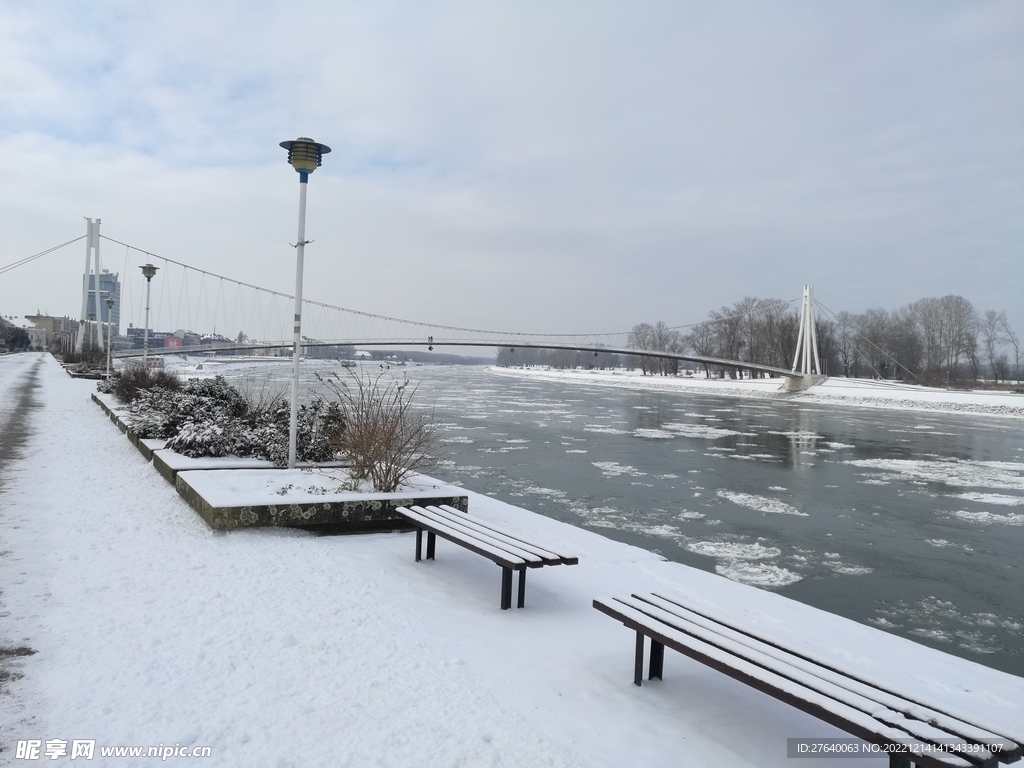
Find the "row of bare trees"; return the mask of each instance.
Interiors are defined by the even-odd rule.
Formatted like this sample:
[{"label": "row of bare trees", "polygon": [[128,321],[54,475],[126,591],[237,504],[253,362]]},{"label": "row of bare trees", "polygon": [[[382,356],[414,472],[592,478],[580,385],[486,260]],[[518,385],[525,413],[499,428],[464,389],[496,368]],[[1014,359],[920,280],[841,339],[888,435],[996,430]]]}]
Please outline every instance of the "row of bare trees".
[{"label": "row of bare trees", "polygon": [[[947,384],[990,379],[996,382],[1021,379],[1020,339],[1010,326],[1006,313],[990,310],[982,314],[965,297],[954,295],[922,299],[897,310],[871,309],[861,314],[841,312],[832,319],[819,316],[817,321],[819,356],[825,374],[907,380],[933,384]],[[800,317],[790,302],[746,297],[732,306],[709,312],[709,319],[677,339],[680,346],[698,355],[787,367],[793,364]],[[722,370],[723,375],[740,375]],[[710,374],[714,366],[705,366]]]},{"label": "row of bare trees", "polygon": [[[817,313],[818,349],[822,372],[828,375],[893,379],[943,385],[990,380],[996,382],[1021,381],[1020,339],[1010,326],[1006,313],[992,310],[981,313],[963,296],[950,295],[939,298],[924,298],[897,310],[870,309],[860,314],[842,312],[829,318]],[[784,368],[793,366],[799,327],[799,312],[794,302],[748,297],[710,312],[706,321],[686,329],[670,327],[663,321],[636,324],[629,333],[627,347],[640,351],[717,358]],[[498,365],[543,365],[562,368],[595,368],[616,367],[625,363],[650,375],[677,375],[682,365],[689,371],[697,364],[649,355],[622,355],[565,350],[519,349],[504,348],[498,352]],[[707,374],[723,376],[760,375],[711,364],[700,364]]]},{"label": "row of bare trees", "polygon": [[970,301],[961,296],[922,299],[897,310],[872,309],[858,316],[843,312],[836,317],[840,343],[840,370],[844,375],[908,379],[934,384],[946,384],[987,379],[997,382],[1021,379],[1020,339],[1011,327],[1004,311],[978,312]]}]

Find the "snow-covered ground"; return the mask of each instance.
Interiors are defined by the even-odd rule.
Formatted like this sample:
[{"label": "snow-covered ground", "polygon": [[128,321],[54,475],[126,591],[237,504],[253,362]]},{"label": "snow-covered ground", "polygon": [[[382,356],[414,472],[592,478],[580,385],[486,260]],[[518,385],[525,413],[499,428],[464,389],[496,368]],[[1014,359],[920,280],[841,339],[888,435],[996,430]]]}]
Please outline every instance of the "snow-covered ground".
[{"label": "snow-covered ground", "polygon": [[491,370],[498,375],[527,378],[533,378],[656,391],[689,392],[743,397],[782,398],[799,402],[864,407],[973,413],[1024,418],[1024,394],[1005,393],[982,390],[948,390],[896,382],[861,379],[830,378],[800,393],[783,393],[780,379],[709,379],[702,376],[645,376],[639,371],[566,370],[541,368],[508,368],[495,366]]},{"label": "snow-covered ground", "polygon": [[[787,766],[786,737],[842,737],[843,733],[671,651],[666,657],[664,682],[632,686],[633,633],[591,607],[593,597],[656,589],[678,592],[699,603],[726,608],[769,636],[807,643],[823,654],[853,660],[876,676],[1024,731],[1024,681],[726,579],[662,560],[659,556],[470,492],[473,513],[580,555],[580,564],[530,572],[525,609],[498,610],[500,571],[490,561],[439,540],[436,562],[413,562],[413,534],[318,537],[284,529],[213,533],[88,398],[95,382],[70,379],[49,356],[0,356],[0,402],[6,402],[33,362],[40,366],[32,435],[21,458],[3,469],[0,516],[0,646],[29,646],[37,653],[3,662],[22,677],[8,682],[0,700],[0,763],[30,764],[12,757],[16,740],[91,739],[98,745],[205,745],[213,750],[205,764],[221,766],[698,766]],[[886,760],[802,760],[801,766],[880,768]],[[159,760],[100,759],[93,764],[156,764]]]}]

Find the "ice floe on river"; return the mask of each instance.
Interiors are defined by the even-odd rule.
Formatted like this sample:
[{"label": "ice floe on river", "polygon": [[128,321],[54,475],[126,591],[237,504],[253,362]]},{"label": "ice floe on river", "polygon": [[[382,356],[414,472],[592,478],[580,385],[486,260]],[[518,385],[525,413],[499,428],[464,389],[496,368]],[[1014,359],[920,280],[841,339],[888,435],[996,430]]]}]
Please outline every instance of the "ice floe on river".
[{"label": "ice floe on river", "polygon": [[764,496],[736,492],[725,490],[718,490],[717,495],[739,505],[764,513],[793,515],[806,517],[810,515],[780,500]]},{"label": "ice floe on river", "polygon": [[[1006,490],[1024,490],[1024,463],[989,461],[941,460],[864,459],[845,461],[850,465],[867,469],[878,470],[912,482],[941,483],[951,486],[966,487],[982,487]],[[883,482],[887,479],[884,474],[874,479]]]}]

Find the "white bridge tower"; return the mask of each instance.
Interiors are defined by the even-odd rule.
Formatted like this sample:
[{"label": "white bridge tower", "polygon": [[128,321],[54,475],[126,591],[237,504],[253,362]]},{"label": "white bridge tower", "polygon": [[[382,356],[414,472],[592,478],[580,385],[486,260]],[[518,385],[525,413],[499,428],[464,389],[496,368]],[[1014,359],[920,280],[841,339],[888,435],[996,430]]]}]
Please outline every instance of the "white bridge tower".
[{"label": "white bridge tower", "polygon": [[[93,304],[97,335],[95,340],[99,347],[103,348],[103,335],[101,327],[100,292],[100,219],[93,220],[87,217],[86,254],[82,293],[82,302],[79,326],[75,344],[75,351],[81,353],[87,336],[92,333],[90,329],[92,322],[88,312],[90,291],[94,292],[94,299]],[[91,278],[91,267],[93,254],[95,259],[95,276]]]},{"label": "white bridge tower", "polygon": [[821,374],[818,350],[818,343],[814,310],[813,293],[813,286],[805,285],[803,289],[802,309],[797,344],[797,349],[791,371],[803,373],[805,376]]}]

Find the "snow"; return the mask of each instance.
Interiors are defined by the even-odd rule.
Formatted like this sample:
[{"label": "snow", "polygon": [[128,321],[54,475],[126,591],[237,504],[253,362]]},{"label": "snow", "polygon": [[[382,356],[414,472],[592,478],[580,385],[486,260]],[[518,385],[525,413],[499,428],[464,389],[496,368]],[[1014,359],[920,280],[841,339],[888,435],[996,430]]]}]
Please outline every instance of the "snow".
[{"label": "snow", "polygon": [[[33,431],[20,458],[0,466],[0,646],[30,646],[37,654],[0,662],[23,677],[9,681],[0,697],[0,743],[7,757],[16,739],[95,739],[98,745],[209,744],[216,766],[584,766],[605,767],[670,765],[787,767],[786,737],[846,735],[676,653],[666,656],[664,682],[632,686],[634,634],[590,605],[596,595],[653,591],[680,595],[692,604],[739,616],[767,639],[809,647],[819,657],[836,660],[1016,731],[1024,731],[1024,680],[796,603],[775,594],[691,568],[467,490],[473,515],[579,555],[580,565],[531,571],[525,609],[498,610],[500,570],[480,556],[439,540],[436,561],[414,563],[412,533],[324,537],[283,529],[212,532],[89,399],[94,382],[70,379],[50,357],[24,354],[0,357],[0,419],[8,419],[13,392],[38,359],[40,385],[30,419]],[[828,768],[882,768],[886,760],[828,759]],[[786,579],[785,569],[768,566],[763,579]],[[732,567],[758,568],[763,562],[735,560]]]},{"label": "snow", "polygon": [[561,370],[557,369],[492,367],[494,374],[510,377],[541,379],[655,391],[685,392],[735,397],[770,398],[783,398],[790,402],[828,404],[861,407],[925,411],[950,411],[1016,418],[1024,418],[1024,395],[980,390],[948,390],[895,382],[860,379],[830,378],[799,393],[783,393],[781,379],[709,379],[702,376],[644,376],[638,371]]},{"label": "snow", "polygon": [[[325,502],[359,501],[379,498],[398,499],[465,495],[462,489],[441,483],[422,475],[413,475],[401,491],[388,494],[373,494],[370,481],[363,481],[355,488],[347,470],[339,468],[293,469],[215,469],[180,473],[191,487],[211,505],[217,507],[256,506],[278,504],[295,504]],[[217,466],[214,460],[210,460],[213,467]]]}]

